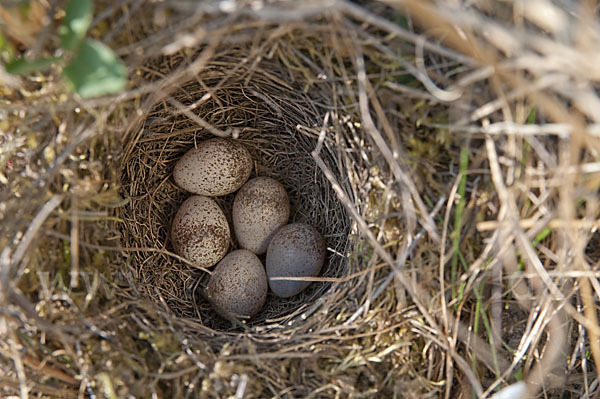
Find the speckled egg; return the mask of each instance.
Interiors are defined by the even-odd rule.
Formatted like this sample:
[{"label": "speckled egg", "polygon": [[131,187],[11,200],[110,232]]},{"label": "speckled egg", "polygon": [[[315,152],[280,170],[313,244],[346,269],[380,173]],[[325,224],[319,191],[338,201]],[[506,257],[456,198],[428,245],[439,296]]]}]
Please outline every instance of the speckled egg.
[{"label": "speckled egg", "polygon": [[199,143],[197,147],[186,152],[176,164],[174,169],[173,176],[176,184],[181,188],[192,193],[207,196],[219,196],[232,193],[239,189],[249,178],[252,167],[252,158],[244,145],[232,139],[212,138]]},{"label": "speckled egg", "polygon": [[210,267],[214,265],[225,256],[229,246],[231,236],[227,219],[219,206],[213,199],[203,196],[192,196],[182,203],[173,220],[171,228],[171,239],[175,252],[199,267]]},{"label": "speckled egg", "polygon": [[297,281],[271,280],[272,277],[317,277],[325,261],[326,247],[323,238],[316,228],[303,223],[292,223],[278,230],[271,240],[266,257],[266,270],[269,281],[269,285],[274,294],[280,297],[289,297],[297,294],[304,290],[310,283],[309,281]]},{"label": "speckled egg", "polygon": [[226,317],[230,314],[242,318],[252,317],[259,311],[265,302],[268,289],[267,277],[263,266],[255,254],[247,250],[237,250],[231,252],[220,261],[211,276],[207,289],[207,294],[218,312]]},{"label": "speckled egg", "polygon": [[235,197],[232,212],[233,225],[236,237],[240,246],[257,254],[264,254],[267,250],[271,238],[275,231],[287,223],[290,211],[290,205],[288,196],[283,186],[274,179],[266,177],[258,177],[248,181],[239,191]]}]

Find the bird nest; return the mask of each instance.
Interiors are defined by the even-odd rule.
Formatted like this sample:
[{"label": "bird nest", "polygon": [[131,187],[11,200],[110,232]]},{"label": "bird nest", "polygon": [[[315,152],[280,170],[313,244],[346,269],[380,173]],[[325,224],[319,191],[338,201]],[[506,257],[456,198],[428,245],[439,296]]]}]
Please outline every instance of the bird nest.
[{"label": "bird nest", "polygon": [[[597,310],[599,259],[599,75],[588,60],[600,60],[600,28],[591,2],[554,1],[516,2],[331,1],[221,0],[164,2],[148,0],[100,1],[88,35],[109,45],[128,67],[128,88],[116,95],[84,100],[65,89],[61,64],[18,78],[0,69],[0,217],[0,395],[76,397],[191,397],[222,398],[491,397],[500,389],[527,390],[522,397],[566,397],[597,398],[600,345]],[[174,254],[168,231],[176,210],[189,195],[176,186],[171,175],[176,161],[189,149],[210,137],[230,137],[243,143],[253,156],[253,176],[271,176],[285,186],[292,203],[291,220],[312,224],[324,235],[327,246],[326,266],[305,292],[286,300],[269,295],[262,311],[247,321],[219,317],[202,294],[210,274]],[[52,28],[64,13],[56,2],[40,1],[52,23],[36,31],[40,40],[24,50],[28,56],[56,57],[59,38]],[[217,198],[230,219],[233,195]]]},{"label": "bird nest", "polygon": [[[335,290],[326,280],[347,275],[349,268],[347,256],[351,247],[350,220],[333,189],[332,182],[353,188],[344,168],[353,163],[343,151],[348,128],[338,124],[327,130],[321,130],[326,115],[332,121],[341,119],[334,108],[327,88],[316,83],[307,88],[299,75],[292,73],[278,60],[250,59],[245,48],[234,48],[218,54],[195,76],[188,81],[180,83],[167,98],[147,105],[148,111],[142,122],[127,136],[121,171],[122,194],[131,200],[121,209],[123,248],[141,248],[132,254],[130,262],[140,293],[159,304],[165,304],[175,315],[198,323],[208,328],[220,330],[238,329],[239,325],[218,317],[203,294],[210,270],[194,268],[186,260],[174,255],[169,235],[171,222],[177,209],[190,194],[176,186],[172,177],[174,166],[184,153],[202,141],[215,136],[232,137],[245,145],[254,160],[252,176],[266,176],[276,179],[286,188],[291,202],[290,222],[303,222],[316,227],[325,237],[328,253],[321,277],[300,294],[290,298],[279,298],[270,293],[262,310],[248,322],[248,326],[280,325],[309,310],[316,301]],[[170,73],[172,69],[194,61],[200,52],[186,57],[180,52],[147,65],[147,78]],[[231,212],[234,194],[216,198],[231,224]],[[317,164],[315,156],[331,174],[328,178]],[[234,236],[229,249],[238,249]]]}]

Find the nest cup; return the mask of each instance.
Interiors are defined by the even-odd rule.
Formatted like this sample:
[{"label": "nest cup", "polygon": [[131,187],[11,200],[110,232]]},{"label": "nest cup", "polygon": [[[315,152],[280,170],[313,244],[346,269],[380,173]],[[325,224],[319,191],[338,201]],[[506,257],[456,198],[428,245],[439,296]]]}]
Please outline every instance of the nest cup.
[{"label": "nest cup", "polygon": [[[234,330],[240,326],[218,316],[203,294],[209,277],[208,272],[194,267],[174,254],[169,234],[171,222],[178,208],[185,199],[192,195],[177,187],[172,177],[174,166],[184,153],[202,141],[217,136],[230,136],[244,144],[251,153],[254,165],[251,177],[267,176],[275,179],[285,187],[291,202],[290,222],[304,222],[316,227],[324,237],[328,251],[320,277],[339,277],[348,273],[346,255],[350,248],[349,236],[351,223],[330,182],[314,160],[312,153],[319,145],[319,156],[338,181],[345,182],[340,161],[340,147],[328,134],[318,139],[324,117],[333,117],[330,92],[318,84],[307,85],[275,59],[266,59],[251,63],[242,49],[234,49],[216,55],[198,76],[182,83],[167,96],[153,103],[146,117],[126,138],[121,174],[123,194],[131,200],[121,211],[123,245],[130,253],[130,263],[139,292],[162,306],[166,305],[176,316],[197,322],[213,330]],[[250,326],[278,324],[297,316],[331,291],[332,282],[313,282],[305,291],[291,298],[279,298],[270,293],[261,311],[246,323]],[[195,59],[179,53],[168,57],[162,57],[147,66],[147,79],[164,74]],[[234,194],[216,198],[230,222]],[[238,249],[232,229],[232,240],[229,251]]]}]

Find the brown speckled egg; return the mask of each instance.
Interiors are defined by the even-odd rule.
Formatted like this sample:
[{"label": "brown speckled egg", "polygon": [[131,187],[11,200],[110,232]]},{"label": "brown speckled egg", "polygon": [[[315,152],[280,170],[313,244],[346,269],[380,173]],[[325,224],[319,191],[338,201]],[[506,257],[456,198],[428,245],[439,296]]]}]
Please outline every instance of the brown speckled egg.
[{"label": "brown speckled egg", "polygon": [[310,281],[272,281],[271,277],[314,277],[318,275],[325,260],[326,248],[323,238],[316,228],[303,223],[292,223],[278,230],[273,237],[267,251],[266,260],[266,270],[269,281],[269,285],[274,294],[280,297],[288,297],[298,294],[309,285]]},{"label": "brown speckled egg", "polygon": [[224,257],[230,244],[230,231],[227,219],[219,206],[213,199],[203,196],[191,196],[181,205],[173,220],[171,228],[171,238],[175,252],[197,266],[204,267],[211,267]]},{"label": "brown speckled egg", "polygon": [[225,316],[229,314],[243,318],[250,317],[257,313],[263,305],[267,296],[268,286],[265,270],[257,256],[248,250],[237,250],[230,253],[219,262],[211,276],[207,289],[208,296],[214,304],[218,312]]},{"label": "brown speckled egg", "polygon": [[173,176],[176,184],[181,188],[195,194],[210,196],[219,196],[232,193],[239,189],[249,178],[252,167],[252,158],[244,145],[232,139],[214,138],[201,142],[197,147],[186,152],[176,164],[174,169]]},{"label": "brown speckled egg", "polygon": [[247,182],[239,191],[235,197],[232,212],[233,226],[239,246],[260,255],[266,252],[271,238],[275,231],[287,223],[290,211],[289,199],[283,186],[273,179],[266,177],[257,177]]}]

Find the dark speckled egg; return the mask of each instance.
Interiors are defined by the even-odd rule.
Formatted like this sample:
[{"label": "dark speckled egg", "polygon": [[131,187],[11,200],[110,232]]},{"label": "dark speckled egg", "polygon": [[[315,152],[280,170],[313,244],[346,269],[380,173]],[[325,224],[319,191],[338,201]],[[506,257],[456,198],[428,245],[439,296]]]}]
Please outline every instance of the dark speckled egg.
[{"label": "dark speckled egg", "polygon": [[247,180],[251,173],[253,163],[250,155],[244,145],[232,139],[213,138],[201,142],[197,147],[186,152],[176,164],[174,169],[173,176],[176,184],[181,188],[191,193],[208,196],[220,196],[232,193],[239,189]]},{"label": "dark speckled egg", "polygon": [[196,266],[205,267],[211,267],[224,257],[230,244],[230,231],[227,219],[219,206],[213,199],[203,196],[191,196],[181,205],[173,220],[171,228],[171,240],[176,253],[190,261]]},{"label": "dark speckled egg", "polygon": [[326,247],[323,238],[316,228],[302,223],[293,223],[279,229],[273,237],[269,245],[266,257],[266,272],[269,279],[269,286],[275,295],[282,297],[289,297],[297,294],[304,290],[311,282],[307,281],[297,281],[271,280],[272,277],[317,277],[325,261]]},{"label": "dark speckled egg", "polygon": [[251,317],[259,311],[266,300],[268,285],[264,268],[257,256],[248,250],[237,250],[230,253],[219,262],[211,276],[207,289],[207,294],[215,306],[217,311],[226,317],[230,314],[243,318]]}]

